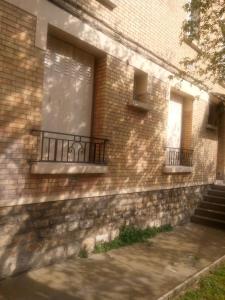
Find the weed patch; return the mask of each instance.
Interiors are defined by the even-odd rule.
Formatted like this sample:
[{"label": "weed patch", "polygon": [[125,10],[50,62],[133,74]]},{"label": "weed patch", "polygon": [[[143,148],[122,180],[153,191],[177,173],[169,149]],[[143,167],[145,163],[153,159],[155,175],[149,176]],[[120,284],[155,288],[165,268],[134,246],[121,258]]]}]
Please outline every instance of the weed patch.
[{"label": "weed patch", "polygon": [[120,232],[118,237],[113,240],[109,242],[105,242],[96,244],[94,251],[94,253],[101,253],[105,252],[122,247],[136,243],[139,243],[144,242],[162,232],[168,232],[173,230],[171,229],[173,229],[171,225],[163,225],[165,226],[149,228],[144,229],[138,228],[132,226],[128,226],[121,228]]},{"label": "weed patch", "polygon": [[81,249],[78,255],[80,258],[88,258],[88,253],[86,249]]}]

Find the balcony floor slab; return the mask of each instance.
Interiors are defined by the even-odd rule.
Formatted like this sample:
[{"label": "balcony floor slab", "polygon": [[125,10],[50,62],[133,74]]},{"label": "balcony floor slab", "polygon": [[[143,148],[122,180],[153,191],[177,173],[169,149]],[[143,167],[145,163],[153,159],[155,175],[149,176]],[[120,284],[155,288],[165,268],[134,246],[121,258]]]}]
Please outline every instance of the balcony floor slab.
[{"label": "balcony floor slab", "polygon": [[184,173],[192,173],[193,169],[193,167],[187,166],[164,166],[163,173],[169,174]]},{"label": "balcony floor slab", "polygon": [[31,173],[34,174],[96,174],[105,173],[108,171],[108,167],[105,165],[98,164],[72,163],[52,162],[35,162],[37,163],[32,163],[31,168]]}]

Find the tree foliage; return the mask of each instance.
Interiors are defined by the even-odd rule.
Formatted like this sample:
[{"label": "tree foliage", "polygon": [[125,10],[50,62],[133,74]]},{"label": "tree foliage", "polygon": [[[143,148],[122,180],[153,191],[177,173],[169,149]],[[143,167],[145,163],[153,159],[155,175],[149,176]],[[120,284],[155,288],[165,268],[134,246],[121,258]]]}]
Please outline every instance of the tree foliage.
[{"label": "tree foliage", "polygon": [[186,71],[197,73],[202,79],[208,79],[220,82],[224,82],[225,76],[225,0],[193,0],[187,2],[184,7],[189,17],[183,24],[183,39],[195,46],[196,54],[194,57],[186,57],[182,62],[186,69]]}]

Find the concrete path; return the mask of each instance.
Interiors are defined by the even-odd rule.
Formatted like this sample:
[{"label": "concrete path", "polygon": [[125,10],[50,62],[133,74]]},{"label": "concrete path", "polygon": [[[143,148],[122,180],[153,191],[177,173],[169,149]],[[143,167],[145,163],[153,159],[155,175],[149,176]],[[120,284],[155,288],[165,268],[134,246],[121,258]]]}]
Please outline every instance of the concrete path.
[{"label": "concrete path", "polygon": [[105,254],[92,255],[89,259],[80,259],[76,258],[70,259],[63,263],[33,271],[16,277],[5,280],[0,282],[0,300],[72,300],[76,299],[95,300],[106,300],[110,299],[121,300],[142,300],[146,299],[151,300],[157,299],[181,283],[186,279],[219,258],[225,255],[225,231],[222,231],[198,225],[189,224],[185,226],[177,227],[173,232],[167,233],[162,233],[148,243],[144,244],[138,244],[109,252]]}]

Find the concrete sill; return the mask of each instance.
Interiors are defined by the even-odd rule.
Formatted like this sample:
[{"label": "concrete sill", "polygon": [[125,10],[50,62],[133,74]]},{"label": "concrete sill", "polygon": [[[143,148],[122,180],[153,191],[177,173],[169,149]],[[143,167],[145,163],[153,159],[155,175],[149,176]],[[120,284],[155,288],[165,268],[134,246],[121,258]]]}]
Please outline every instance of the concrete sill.
[{"label": "concrete sill", "polygon": [[141,101],[133,100],[133,101],[128,103],[129,106],[132,107],[139,109],[139,110],[147,112],[150,111],[150,105],[147,103]]},{"label": "concrete sill", "polygon": [[37,163],[32,163],[31,168],[31,173],[34,174],[54,174],[52,175],[59,174],[102,174],[107,172],[108,171],[108,167],[104,165],[100,165],[79,163],[67,163],[47,162],[35,162]]},{"label": "concrete sill", "polygon": [[116,8],[116,3],[115,5],[114,0],[97,0],[97,1],[109,9],[112,10],[115,8]]},{"label": "concrete sill", "polygon": [[183,166],[164,166],[163,172],[167,174],[185,173],[191,173],[193,171],[193,167]]},{"label": "concrete sill", "polygon": [[219,127],[209,124],[207,124],[206,127],[207,129],[216,131],[218,128]]},{"label": "concrete sill", "polygon": [[199,52],[201,52],[200,46],[199,48],[198,41],[196,40],[192,40],[187,37],[185,39],[184,37],[184,42],[197,52],[201,53]]}]

